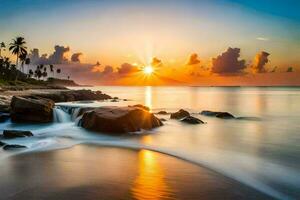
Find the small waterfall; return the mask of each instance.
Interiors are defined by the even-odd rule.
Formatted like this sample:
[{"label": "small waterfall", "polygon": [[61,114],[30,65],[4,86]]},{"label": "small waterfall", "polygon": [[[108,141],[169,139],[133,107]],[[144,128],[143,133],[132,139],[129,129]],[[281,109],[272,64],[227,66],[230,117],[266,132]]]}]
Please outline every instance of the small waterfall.
[{"label": "small waterfall", "polygon": [[58,106],[56,106],[53,110],[54,122],[61,123],[71,122],[71,115],[66,112]]}]

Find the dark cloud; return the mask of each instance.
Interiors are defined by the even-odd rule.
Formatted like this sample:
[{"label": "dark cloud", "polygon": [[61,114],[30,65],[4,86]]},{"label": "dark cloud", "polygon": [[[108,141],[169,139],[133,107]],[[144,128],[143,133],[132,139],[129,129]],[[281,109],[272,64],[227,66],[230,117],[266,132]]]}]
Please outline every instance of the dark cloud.
[{"label": "dark cloud", "polygon": [[114,71],[112,66],[106,65],[108,66],[105,66],[104,70],[102,72],[103,75],[108,75],[113,73],[113,71]]},{"label": "dark cloud", "polygon": [[162,61],[156,57],[153,57],[151,62],[151,66],[156,67],[160,67],[162,65]]},{"label": "dark cloud", "polygon": [[212,61],[212,71],[213,73],[224,74],[229,74],[240,73],[246,68],[245,61],[246,60],[239,60],[240,54],[240,49],[238,48],[231,48],[229,47],[226,52],[223,53],[216,58],[213,58]]},{"label": "dark cloud", "polygon": [[253,72],[258,73],[263,73],[267,71],[265,68],[265,66],[269,61],[268,57],[270,54],[264,51],[260,52],[255,56],[254,63],[252,66],[252,68]]},{"label": "dark cloud", "polygon": [[31,50],[29,57],[31,61],[32,64],[63,64],[68,63],[68,59],[65,57],[65,53],[69,52],[71,48],[57,45],[54,47],[54,51],[48,58],[46,53],[41,56],[39,54],[39,49],[34,48],[36,49]]},{"label": "dark cloud", "polygon": [[201,63],[200,62],[199,57],[198,59],[198,54],[194,53],[190,55],[188,59],[187,65],[193,65]]},{"label": "dark cloud", "polygon": [[84,54],[80,53],[74,53],[71,57],[71,62],[79,62],[80,64],[80,56]]},{"label": "dark cloud", "polygon": [[137,72],[139,71],[137,67],[132,65],[128,63],[123,63],[117,70],[119,74],[124,75],[131,73]]},{"label": "dark cloud", "polygon": [[294,72],[293,67],[288,67],[286,72],[293,72],[293,70]]}]

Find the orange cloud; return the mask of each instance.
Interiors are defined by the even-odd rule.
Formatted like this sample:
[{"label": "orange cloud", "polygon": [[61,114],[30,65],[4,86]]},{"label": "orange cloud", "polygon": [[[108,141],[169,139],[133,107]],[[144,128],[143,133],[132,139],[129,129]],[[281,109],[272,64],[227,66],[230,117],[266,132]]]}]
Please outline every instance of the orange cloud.
[{"label": "orange cloud", "polygon": [[188,59],[187,65],[192,65],[199,64],[201,62],[199,58],[198,59],[198,54],[194,53],[190,55]]}]

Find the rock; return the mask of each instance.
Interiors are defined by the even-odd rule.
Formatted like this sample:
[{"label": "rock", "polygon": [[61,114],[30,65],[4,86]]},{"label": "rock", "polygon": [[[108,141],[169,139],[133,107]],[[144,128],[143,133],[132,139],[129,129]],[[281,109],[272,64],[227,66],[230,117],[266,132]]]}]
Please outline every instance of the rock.
[{"label": "rock", "polygon": [[111,102],[118,102],[118,100],[116,99],[112,99]]},{"label": "rock", "polygon": [[166,119],[162,118],[159,119],[162,121],[163,122],[164,121],[168,121]]},{"label": "rock", "polygon": [[195,117],[189,116],[188,116],[184,118],[180,120],[180,121],[190,124],[203,124],[205,123],[201,120]]},{"label": "rock", "polygon": [[169,114],[165,111],[159,111],[157,114],[164,115],[166,115]]},{"label": "rock", "polygon": [[27,131],[13,130],[4,130],[3,133],[3,137],[6,139],[10,139],[20,137],[29,137],[33,136],[33,135],[31,131]]},{"label": "rock", "polygon": [[6,113],[0,113],[0,123],[3,122],[7,121],[10,117],[10,114]]},{"label": "rock", "polygon": [[231,114],[227,112],[221,112],[216,115],[217,118],[228,119],[234,119],[235,117]]},{"label": "rock", "polygon": [[83,90],[70,90],[68,91],[61,91],[53,93],[49,93],[37,94],[29,96],[30,97],[40,97],[50,99],[54,101],[55,102],[63,102],[78,101],[97,100],[102,100],[111,99],[112,97],[99,91]]},{"label": "rock", "polygon": [[231,119],[235,118],[233,115],[227,112],[218,112],[205,110],[200,113],[201,115],[210,116],[216,117],[224,119]]},{"label": "rock", "polygon": [[4,146],[3,149],[4,150],[15,150],[23,148],[27,148],[27,147],[23,145],[12,144],[8,144]]},{"label": "rock", "polygon": [[53,113],[54,103],[52,100],[41,98],[27,98],[13,96],[11,103],[11,118],[13,122],[34,122],[41,123],[52,122],[53,120]]},{"label": "rock", "polygon": [[7,144],[1,141],[0,142],[0,146],[3,146]]},{"label": "rock", "polygon": [[139,104],[135,104],[137,105],[129,106],[130,107],[134,107],[141,108],[145,110],[150,111],[150,108],[146,106]]},{"label": "rock", "polygon": [[182,119],[182,118],[190,116],[190,113],[189,112],[182,109],[180,109],[180,110],[176,112],[171,114],[170,118],[173,119]]},{"label": "rock", "polygon": [[151,113],[143,108],[131,106],[129,107],[103,106],[105,107],[96,108],[88,112],[85,112],[82,117],[81,126],[88,129],[101,132],[112,133],[123,133],[139,131],[142,129],[150,129],[164,125],[162,123],[162,122]]},{"label": "rock", "polygon": [[243,120],[256,121],[261,121],[262,119],[258,117],[238,117],[235,119],[239,120]]}]

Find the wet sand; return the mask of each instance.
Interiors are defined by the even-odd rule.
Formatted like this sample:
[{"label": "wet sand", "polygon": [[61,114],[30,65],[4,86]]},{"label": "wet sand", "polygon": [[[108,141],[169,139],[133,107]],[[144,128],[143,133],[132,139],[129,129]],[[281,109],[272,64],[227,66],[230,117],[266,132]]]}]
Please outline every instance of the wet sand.
[{"label": "wet sand", "polygon": [[103,147],[87,145],[78,145],[72,148],[60,150],[27,154],[22,154],[8,158],[2,161],[0,165],[0,186],[1,190],[0,199],[32,199],[99,199],[103,200],[126,199],[148,200],[171,199],[268,199],[271,198],[237,182],[201,167],[170,156],[146,150],[135,150],[107,147]]}]

